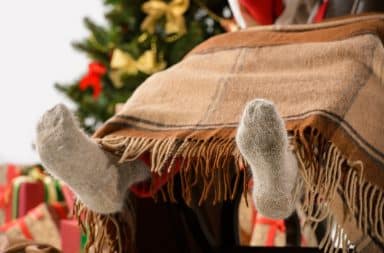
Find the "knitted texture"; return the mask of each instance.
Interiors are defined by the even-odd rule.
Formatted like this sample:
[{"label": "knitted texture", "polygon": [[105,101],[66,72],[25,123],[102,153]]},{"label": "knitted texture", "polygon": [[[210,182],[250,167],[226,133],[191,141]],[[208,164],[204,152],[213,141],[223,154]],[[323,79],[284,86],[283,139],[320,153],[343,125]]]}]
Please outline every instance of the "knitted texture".
[{"label": "knitted texture", "polygon": [[251,169],[254,182],[253,193],[253,197],[257,210],[264,215],[272,218],[279,219],[288,217],[294,209],[295,205],[295,196],[294,191],[298,171],[297,162],[292,152],[288,150],[288,139],[285,128],[283,119],[279,116],[272,102],[261,99],[256,99],[248,103],[241,118],[236,137],[236,142],[241,153],[249,164]]},{"label": "knitted texture", "polygon": [[99,213],[111,213],[121,211],[123,207],[126,192],[129,186],[150,176],[149,170],[145,168],[145,164],[140,161],[125,162],[119,165],[117,158],[102,149],[81,131],[75,119],[69,110],[63,105],[59,104],[44,114],[38,124],[37,129],[37,149],[43,165],[53,176],[66,182],[73,190],[81,201],[85,203],[89,208]]}]

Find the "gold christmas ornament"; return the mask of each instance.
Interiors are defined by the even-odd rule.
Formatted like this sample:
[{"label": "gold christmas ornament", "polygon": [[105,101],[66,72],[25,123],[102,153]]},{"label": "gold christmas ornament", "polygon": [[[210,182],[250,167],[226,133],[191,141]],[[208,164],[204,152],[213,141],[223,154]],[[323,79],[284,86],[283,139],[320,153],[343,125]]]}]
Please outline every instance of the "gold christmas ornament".
[{"label": "gold christmas ornament", "polygon": [[157,58],[156,49],[153,48],[144,52],[136,61],[129,53],[127,53],[117,48],[113,52],[110,65],[112,69],[109,75],[112,81],[113,85],[117,88],[122,88],[123,84],[120,77],[124,74],[130,74],[135,75],[140,71],[147,74],[152,74],[159,71],[164,69],[166,66],[166,62],[162,60],[158,61]]},{"label": "gold christmas ornament", "polygon": [[183,34],[186,32],[185,21],[183,15],[189,7],[189,0],[174,0],[168,3],[160,0],[149,0],[142,5],[142,11],[148,15],[141,25],[141,29],[150,33],[154,33],[156,24],[161,17],[165,16],[166,20],[165,27],[165,32],[168,34]]}]

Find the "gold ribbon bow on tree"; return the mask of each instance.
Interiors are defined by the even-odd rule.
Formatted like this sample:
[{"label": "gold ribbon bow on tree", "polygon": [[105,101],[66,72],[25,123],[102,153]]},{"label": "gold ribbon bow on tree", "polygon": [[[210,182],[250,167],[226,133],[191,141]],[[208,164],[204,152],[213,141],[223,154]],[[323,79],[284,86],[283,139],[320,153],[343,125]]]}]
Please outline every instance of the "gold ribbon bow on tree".
[{"label": "gold ribbon bow on tree", "polygon": [[128,53],[116,48],[113,52],[110,65],[112,69],[109,75],[112,81],[113,85],[117,88],[121,88],[123,85],[121,78],[123,74],[130,74],[135,75],[140,71],[147,74],[152,74],[159,71],[164,69],[166,66],[166,62],[162,60],[157,61],[157,55],[155,49],[151,49],[146,51],[136,60]]},{"label": "gold ribbon bow on tree", "polygon": [[183,15],[187,10],[189,6],[189,0],[173,0],[168,3],[161,0],[150,0],[142,5],[142,11],[148,15],[141,25],[141,29],[150,33],[154,33],[156,24],[161,17],[165,16],[166,20],[165,29],[166,34],[177,34],[181,35],[186,32],[185,21]]}]

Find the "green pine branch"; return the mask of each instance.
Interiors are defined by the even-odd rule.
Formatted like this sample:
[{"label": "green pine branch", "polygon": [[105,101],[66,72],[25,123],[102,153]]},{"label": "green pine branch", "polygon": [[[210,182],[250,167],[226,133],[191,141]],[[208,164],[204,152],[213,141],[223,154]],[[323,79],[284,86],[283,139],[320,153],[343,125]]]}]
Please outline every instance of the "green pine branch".
[{"label": "green pine branch", "polygon": [[[158,59],[164,59],[168,67],[178,62],[195,46],[210,37],[223,32],[219,24],[215,21],[194,1],[190,1],[190,7],[184,15],[187,33],[170,42],[164,29],[165,17],[158,20],[154,34],[144,36],[140,26],[146,16],[140,9],[145,0],[105,0],[104,3],[107,8],[105,15],[108,22],[106,26],[99,25],[88,18],[84,18],[84,24],[90,33],[89,37],[77,42],[73,43],[73,47],[81,52],[86,53],[90,60],[102,63],[107,69],[108,73],[102,77],[103,92],[96,100],[92,95],[92,89],[81,91],[78,86],[81,79],[86,73],[87,67],[85,66],[82,74],[75,82],[68,84],[55,84],[56,89],[77,104],[76,114],[85,130],[91,133],[102,123],[114,114],[116,103],[123,103],[131,96],[134,91],[149,75],[139,72],[135,74],[125,74],[120,77],[123,84],[122,88],[116,88],[109,77],[110,66],[109,66],[113,50],[117,48],[125,52],[135,59],[139,57],[147,50],[151,50],[155,45]],[[210,0],[203,3],[220,17],[224,8],[228,8],[226,0]]]}]

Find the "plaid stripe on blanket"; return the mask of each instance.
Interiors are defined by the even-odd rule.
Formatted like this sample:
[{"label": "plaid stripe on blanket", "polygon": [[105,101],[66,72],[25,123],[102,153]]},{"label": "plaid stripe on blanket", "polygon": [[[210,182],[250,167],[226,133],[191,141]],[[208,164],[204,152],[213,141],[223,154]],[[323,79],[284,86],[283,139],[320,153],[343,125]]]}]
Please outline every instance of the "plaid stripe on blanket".
[{"label": "plaid stripe on blanket", "polygon": [[[177,159],[181,164],[179,175],[183,186],[183,195],[187,202],[193,201],[191,192],[197,184],[201,190],[199,202],[210,201],[216,202],[232,198],[238,184],[231,184],[230,178],[238,176],[246,165],[235,145],[236,128],[246,103],[256,98],[263,98],[273,101],[285,120],[288,133],[292,136],[291,144],[298,159],[304,187],[304,209],[310,221],[317,222],[336,215],[340,211],[347,212],[356,220],[358,227],[384,244],[384,195],[384,51],[383,47],[384,29],[384,15],[370,15],[359,17],[341,19],[314,25],[257,28],[220,35],[201,44],[176,65],[147,79],[127,102],[121,112],[109,120],[94,136],[102,147],[120,156],[122,161],[136,159],[145,153],[150,154],[152,170],[157,173],[168,173]],[[330,204],[337,194],[341,195],[344,201],[345,210],[333,210]],[[327,248],[332,242],[326,239],[322,246]]]}]

